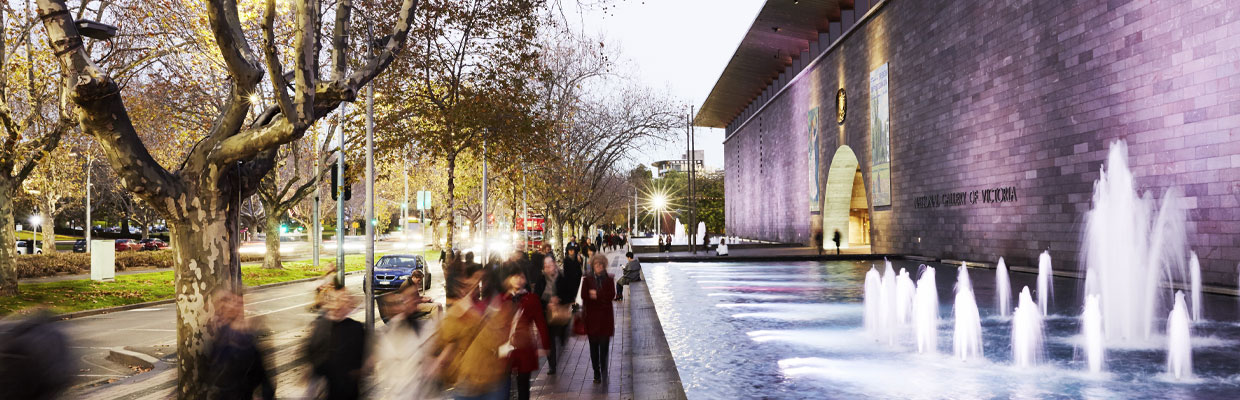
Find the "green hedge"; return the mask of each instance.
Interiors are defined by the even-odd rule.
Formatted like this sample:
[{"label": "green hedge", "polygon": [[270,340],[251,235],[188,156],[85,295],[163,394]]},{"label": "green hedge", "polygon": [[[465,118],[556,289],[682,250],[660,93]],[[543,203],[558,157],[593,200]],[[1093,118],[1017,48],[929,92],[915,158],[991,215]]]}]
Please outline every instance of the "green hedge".
[{"label": "green hedge", "polygon": [[[17,256],[17,270],[19,279],[46,277],[65,274],[66,275],[90,273],[90,254],[82,253],[59,252],[54,254],[21,255]],[[116,271],[122,271],[136,269],[170,268],[174,266],[173,251],[163,250],[161,251],[118,252],[115,257]],[[242,255],[242,262],[262,261],[262,255]]]}]

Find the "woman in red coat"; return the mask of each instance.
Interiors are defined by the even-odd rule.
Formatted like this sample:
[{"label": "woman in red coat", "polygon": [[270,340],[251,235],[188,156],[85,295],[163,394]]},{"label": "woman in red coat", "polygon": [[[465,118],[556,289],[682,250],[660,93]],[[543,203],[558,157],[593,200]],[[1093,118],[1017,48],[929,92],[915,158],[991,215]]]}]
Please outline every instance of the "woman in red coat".
[{"label": "woman in red coat", "polygon": [[585,276],[580,294],[584,304],[583,316],[589,343],[595,383],[601,382],[601,377],[607,376],[609,346],[610,340],[614,333],[614,319],[611,299],[615,296],[614,280],[612,276],[606,272],[608,261],[604,256],[596,254],[589,259],[589,263],[592,268],[590,273]]},{"label": "woman in red coat", "polygon": [[526,283],[525,272],[521,266],[515,264],[505,265],[502,284],[505,291],[499,298],[505,309],[513,309],[515,328],[511,330],[510,342],[513,347],[509,355],[512,371],[517,377],[518,399],[528,400],[530,396],[531,374],[538,369],[539,358],[544,355],[551,345],[541,303],[538,296],[525,290]]}]

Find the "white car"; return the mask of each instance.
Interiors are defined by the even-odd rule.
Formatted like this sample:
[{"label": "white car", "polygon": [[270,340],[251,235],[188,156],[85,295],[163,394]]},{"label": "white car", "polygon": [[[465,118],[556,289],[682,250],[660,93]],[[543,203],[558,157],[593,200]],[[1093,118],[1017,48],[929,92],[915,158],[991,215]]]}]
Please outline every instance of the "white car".
[{"label": "white car", "polygon": [[[22,255],[27,254],[27,241],[23,240],[18,240],[16,243],[17,254]],[[42,254],[42,250],[38,247],[36,247],[33,254]]]}]

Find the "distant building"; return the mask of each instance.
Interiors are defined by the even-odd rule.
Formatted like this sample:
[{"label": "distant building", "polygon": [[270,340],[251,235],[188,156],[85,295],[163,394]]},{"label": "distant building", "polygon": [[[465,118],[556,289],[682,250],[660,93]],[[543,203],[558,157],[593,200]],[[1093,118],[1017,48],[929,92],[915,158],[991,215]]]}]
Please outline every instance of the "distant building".
[{"label": "distant building", "polygon": [[[686,154],[682,154],[681,159],[657,161],[651,164],[657,169],[658,177],[661,178],[668,172],[688,172],[689,159]],[[694,170],[700,173],[708,172],[704,165],[704,150],[695,150],[693,153],[693,162],[695,166]]]}]

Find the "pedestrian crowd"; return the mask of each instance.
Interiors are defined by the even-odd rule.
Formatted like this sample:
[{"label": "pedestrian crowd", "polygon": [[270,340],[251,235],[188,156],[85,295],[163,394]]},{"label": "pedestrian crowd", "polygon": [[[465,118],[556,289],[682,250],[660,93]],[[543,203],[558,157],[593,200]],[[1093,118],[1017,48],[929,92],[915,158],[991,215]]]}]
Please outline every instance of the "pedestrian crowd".
[{"label": "pedestrian crowd", "polygon": [[[375,298],[383,324],[368,332],[363,324],[350,317],[360,305],[359,297],[326,275],[317,290],[314,309],[318,313],[301,350],[307,365],[305,398],[336,399],[378,398],[387,399],[530,399],[531,379],[545,356],[547,376],[556,375],[563,348],[572,334],[588,338],[594,384],[602,383],[608,376],[610,341],[615,332],[612,303],[623,299],[623,285],[640,280],[640,264],[629,251],[619,280],[607,272],[608,259],[599,252],[624,248],[628,240],[623,234],[600,234],[595,237],[570,238],[558,260],[548,244],[530,252],[515,252],[505,258],[495,255],[484,262],[476,262],[473,254],[450,250],[440,256],[446,299],[441,307],[422,294],[422,274],[411,276],[399,289]],[[260,345],[254,328],[245,322],[243,296],[237,292],[217,292],[210,327],[208,382],[214,399],[274,398],[275,386],[268,351]]]}]

